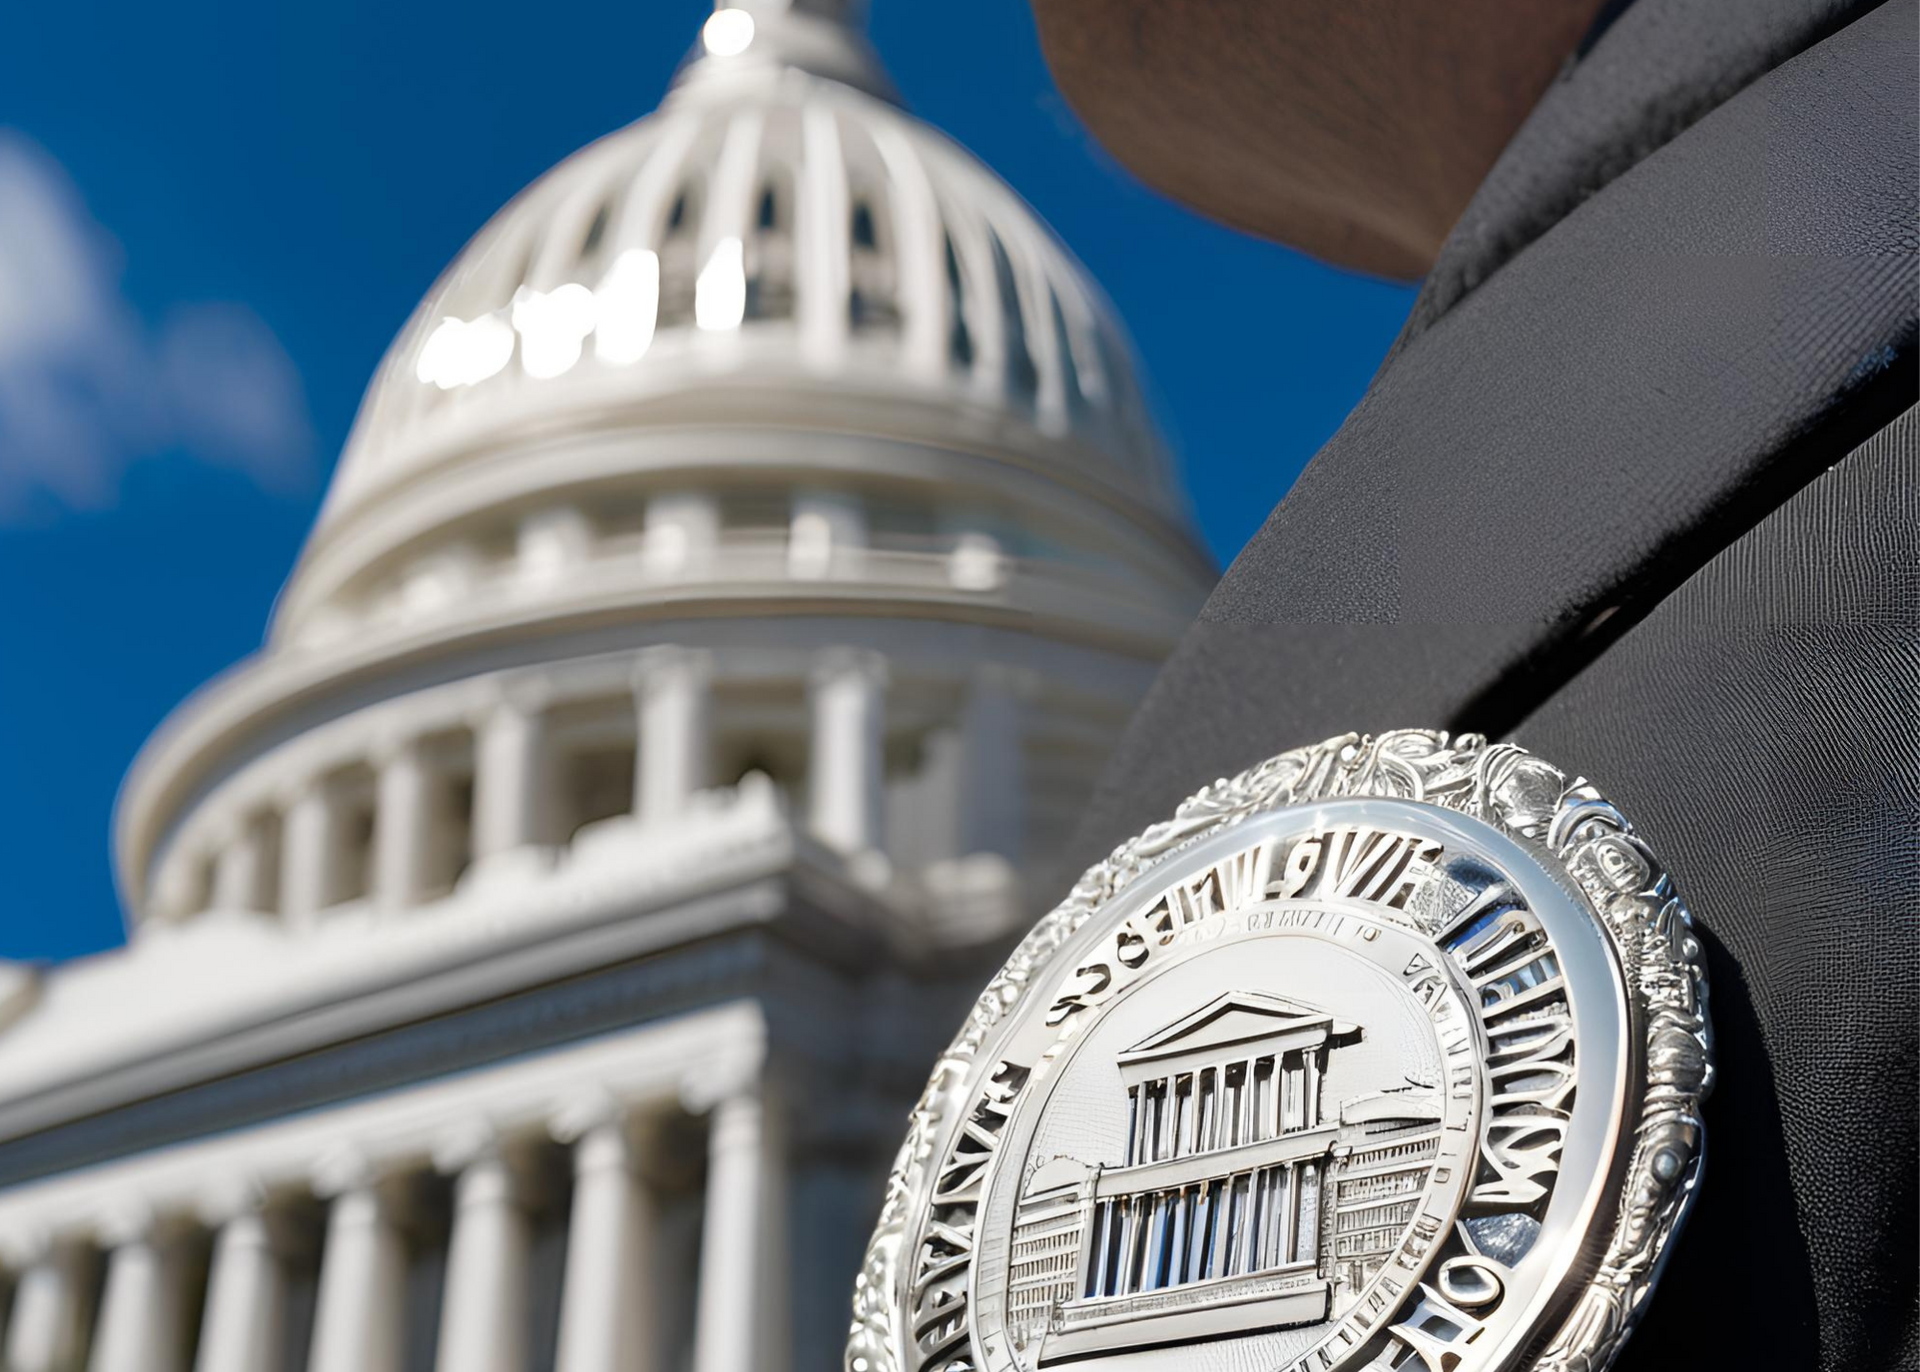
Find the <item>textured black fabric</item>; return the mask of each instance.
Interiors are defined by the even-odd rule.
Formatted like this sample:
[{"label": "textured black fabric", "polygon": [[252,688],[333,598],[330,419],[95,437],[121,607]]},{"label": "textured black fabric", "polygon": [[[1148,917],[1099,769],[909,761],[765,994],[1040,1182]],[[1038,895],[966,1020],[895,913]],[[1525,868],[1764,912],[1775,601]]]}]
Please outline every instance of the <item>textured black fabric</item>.
[{"label": "textured black fabric", "polygon": [[1915,4],[1895,0],[1746,88],[1556,225],[1400,352],[1227,573],[1120,742],[1074,855],[1089,860],[1168,810],[1199,785],[1270,752],[1343,730],[1414,722],[1503,732],[1610,637],[1780,500],[1914,401],[1916,137]]},{"label": "textured black fabric", "polygon": [[1708,1109],[1709,1151],[1701,1200],[1620,1372],[1681,1366],[1908,1368],[1919,1365],[1914,1252],[1920,1225],[1920,1097],[1915,1060],[1920,1001],[1920,417],[1911,412],[1716,558],[1518,729],[1515,741],[1593,775],[1673,865],[1708,934],[1712,1011],[1722,1072]]},{"label": "textured black fabric", "polygon": [[1604,11],[1589,38],[1502,154],[1452,231],[1415,304],[1403,340],[1417,335],[1523,247],[1629,168],[1770,69],[1871,8],[1881,0],[1740,0],[1736,8],[1723,0],[1631,0]]},{"label": "textured black fabric", "polygon": [[[1082,831],[1077,857],[1091,861],[1210,779],[1329,733],[1410,725],[1511,732],[1561,765],[1591,774],[1637,818],[1697,909],[1711,952],[1721,1071],[1702,1205],[1622,1366],[1871,1369],[1916,1366],[1915,1053],[1920,654],[1915,431],[1916,368],[1917,24],[1914,0],[1893,0],[1840,26],[1848,7],[1637,0],[1554,90],[1482,193],[1371,391],[1230,570],[1126,732]],[[1584,65],[1658,47],[1675,45],[1648,72]]]}]

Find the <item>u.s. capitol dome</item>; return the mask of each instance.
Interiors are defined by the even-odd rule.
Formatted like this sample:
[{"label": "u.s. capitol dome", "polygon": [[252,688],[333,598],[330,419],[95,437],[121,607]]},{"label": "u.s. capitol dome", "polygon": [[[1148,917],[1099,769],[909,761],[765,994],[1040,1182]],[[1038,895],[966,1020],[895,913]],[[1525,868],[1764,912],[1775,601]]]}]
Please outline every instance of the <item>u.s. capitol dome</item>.
[{"label": "u.s. capitol dome", "polygon": [[1111,306],[1031,209],[966,151],[903,111],[847,5],[761,2],[720,8],[659,111],[568,158],[503,209],[453,262],[400,333],[370,386],[319,519],[278,602],[264,648],[197,693],[154,735],[123,787],[114,842],[129,948],[7,983],[0,1007],[0,1280],[12,1288],[0,1365],[43,1372],[86,1358],[101,1372],[561,1368],[574,1372],[684,1365],[711,1372],[829,1364],[899,1112],[991,959],[1062,887],[1054,862],[1116,731],[1212,578]]}]

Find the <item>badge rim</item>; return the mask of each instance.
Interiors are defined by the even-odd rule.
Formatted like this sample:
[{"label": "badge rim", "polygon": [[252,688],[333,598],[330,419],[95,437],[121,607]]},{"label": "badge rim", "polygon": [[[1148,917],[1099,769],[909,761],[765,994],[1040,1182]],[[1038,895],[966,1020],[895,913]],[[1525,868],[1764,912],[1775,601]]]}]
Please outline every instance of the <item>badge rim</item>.
[{"label": "badge rim", "polygon": [[1602,1369],[1615,1358],[1634,1327],[1696,1194],[1706,1148],[1700,1108],[1714,1081],[1704,949],[1667,872],[1625,818],[1593,785],[1510,743],[1490,744],[1481,736],[1409,728],[1373,736],[1349,733],[1274,756],[1238,775],[1213,782],[1090,869],[1020,943],[980,996],[961,1031],[937,1063],[894,1163],[879,1219],[855,1283],[854,1314],[843,1365],[851,1372],[897,1372],[907,1349],[906,1243],[916,1234],[942,1149],[978,1085],[980,1049],[1020,1010],[1059,952],[1083,925],[1180,854],[1258,814],[1332,800],[1370,797],[1423,804],[1477,819],[1520,845],[1572,896],[1606,940],[1617,965],[1628,1072],[1623,1117],[1614,1122],[1615,1179],[1601,1190],[1602,1210],[1569,1264],[1563,1315],[1536,1328],[1533,1367],[1548,1372]]}]

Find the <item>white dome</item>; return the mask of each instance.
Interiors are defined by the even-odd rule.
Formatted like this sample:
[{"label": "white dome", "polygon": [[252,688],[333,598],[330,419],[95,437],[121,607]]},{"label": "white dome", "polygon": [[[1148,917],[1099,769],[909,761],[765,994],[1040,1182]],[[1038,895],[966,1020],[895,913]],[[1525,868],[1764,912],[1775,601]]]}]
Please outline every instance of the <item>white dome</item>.
[{"label": "white dome", "polygon": [[[889,436],[968,434],[1022,453],[1045,441],[1057,477],[1182,523],[1181,495],[1132,373],[1129,345],[1097,287],[1029,207],[969,152],[895,106],[863,40],[841,22],[767,7],[745,52],[694,57],[660,110],[571,156],[505,207],[459,255],[399,335],[368,392],[315,537],[316,550],[383,491],[556,432],[740,420],[776,411],[783,426],[801,403],[831,426],[854,399]],[[337,583],[292,587],[283,610],[297,614]]]},{"label": "white dome", "polygon": [[[1019,844],[964,836],[971,826],[1010,830],[1021,807],[979,785],[961,806],[955,736],[1018,732],[1037,761],[998,784],[1027,796],[1033,853],[1073,819],[1111,735],[1203,598],[1212,577],[1109,305],[1033,211],[967,152],[899,109],[864,40],[831,0],[755,0],[717,13],[660,111],[570,157],[498,213],[436,283],[375,374],[316,528],[279,600],[266,650],[198,693],[153,737],[126,783],[118,820],[121,880],[134,916],[270,910],[288,922],[374,898],[383,871],[406,908],[485,888],[486,857],[531,845],[565,867],[582,826],[646,808],[634,683],[685,677],[690,721],[660,723],[661,736],[695,735],[675,795],[761,771],[806,803],[820,833],[866,833],[868,813],[828,802],[855,791],[904,808],[887,857],[909,874]],[[822,671],[866,679],[859,747],[835,743],[839,707],[815,685]],[[1022,681],[1019,729],[993,726],[1000,679]],[[429,882],[370,855],[385,850],[435,853]],[[509,815],[489,800],[523,783],[535,797]],[[410,767],[434,778],[408,800],[397,778]],[[539,759],[512,785],[499,770],[520,754]]]}]

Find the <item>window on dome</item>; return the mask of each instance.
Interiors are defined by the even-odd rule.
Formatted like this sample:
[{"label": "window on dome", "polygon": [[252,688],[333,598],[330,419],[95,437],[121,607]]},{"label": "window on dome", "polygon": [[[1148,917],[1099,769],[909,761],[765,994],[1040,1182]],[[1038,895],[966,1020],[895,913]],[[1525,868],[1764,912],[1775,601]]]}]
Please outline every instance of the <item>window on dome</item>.
[{"label": "window on dome", "polygon": [[744,484],[723,486],[716,492],[721,536],[731,542],[743,539],[772,545],[785,539],[792,497],[785,487]]},{"label": "window on dome", "polygon": [[950,810],[954,801],[952,731],[932,725],[932,718],[943,719],[954,711],[952,706],[929,698],[933,693],[921,682],[895,681],[888,691],[888,726],[883,737],[881,772],[885,790],[887,822],[882,837],[887,856],[899,867],[913,869],[956,855],[947,832],[953,825],[940,823],[943,810]]},{"label": "window on dome", "polygon": [[711,705],[711,773],[717,785],[734,786],[755,772],[768,778],[791,806],[804,806],[807,797],[809,722],[805,689],[793,680],[770,679],[715,682]]},{"label": "window on dome", "polygon": [[949,356],[954,365],[962,369],[970,369],[974,359],[974,347],[967,316],[967,299],[962,270],[952,238],[949,234],[944,241],[944,255],[949,294],[950,313],[952,322],[949,337]]},{"label": "window on dome", "polygon": [[577,256],[581,265],[589,265],[597,259],[609,228],[612,212],[612,202],[603,202],[595,214],[582,240]]},{"label": "window on dome", "polygon": [[1011,260],[998,233],[990,229],[989,238],[1001,310],[1005,325],[1007,382],[1016,396],[1031,401],[1037,393],[1038,376],[1028,343],[1021,301]]},{"label": "window on dome", "polygon": [[438,864],[438,882],[429,882],[433,889],[452,890],[471,864],[473,857],[474,775],[472,734],[468,731],[449,744],[449,759],[442,774],[443,798],[430,831]]},{"label": "window on dome", "polygon": [[643,489],[638,490],[616,485],[601,485],[581,491],[577,498],[579,507],[588,518],[592,542],[605,552],[633,551],[644,534],[649,493]]},{"label": "window on dome", "polygon": [[690,182],[677,192],[668,209],[660,244],[658,325],[664,327],[689,323],[694,317],[696,282],[700,266],[697,260],[697,224],[699,217],[699,186]]},{"label": "window on dome", "polygon": [[881,225],[872,198],[861,194],[853,199],[849,222],[850,265],[849,322],[855,332],[896,329],[900,323],[895,265],[890,254],[885,249],[885,226]]},{"label": "window on dome", "polygon": [[251,890],[241,893],[247,909],[258,911],[271,911],[277,907],[280,887],[280,858],[282,838],[282,821],[277,811],[263,810],[248,817],[244,825],[244,841],[255,845],[256,863]]},{"label": "window on dome", "polygon": [[746,294],[744,317],[749,320],[790,318],[793,314],[795,268],[791,210],[792,194],[790,179],[773,177],[763,185],[755,218],[755,228],[745,247]]},{"label": "window on dome", "polygon": [[574,707],[578,716],[561,741],[557,782],[558,799],[562,814],[558,828],[568,843],[588,825],[632,813],[635,784],[636,757],[631,696],[603,703],[589,713],[584,707]]},{"label": "window on dome", "polygon": [[865,503],[871,546],[892,551],[933,552],[939,550],[939,513],[933,501],[919,492],[903,489],[870,493]]},{"label": "window on dome", "polygon": [[217,857],[211,853],[202,853],[186,861],[182,883],[177,892],[169,892],[174,899],[169,912],[181,916],[200,914],[211,907],[215,884]]},{"label": "window on dome", "polygon": [[336,859],[331,865],[332,886],[324,895],[323,906],[365,899],[371,888],[375,818],[375,777],[369,765],[357,764],[334,774],[329,783],[336,808]]}]

